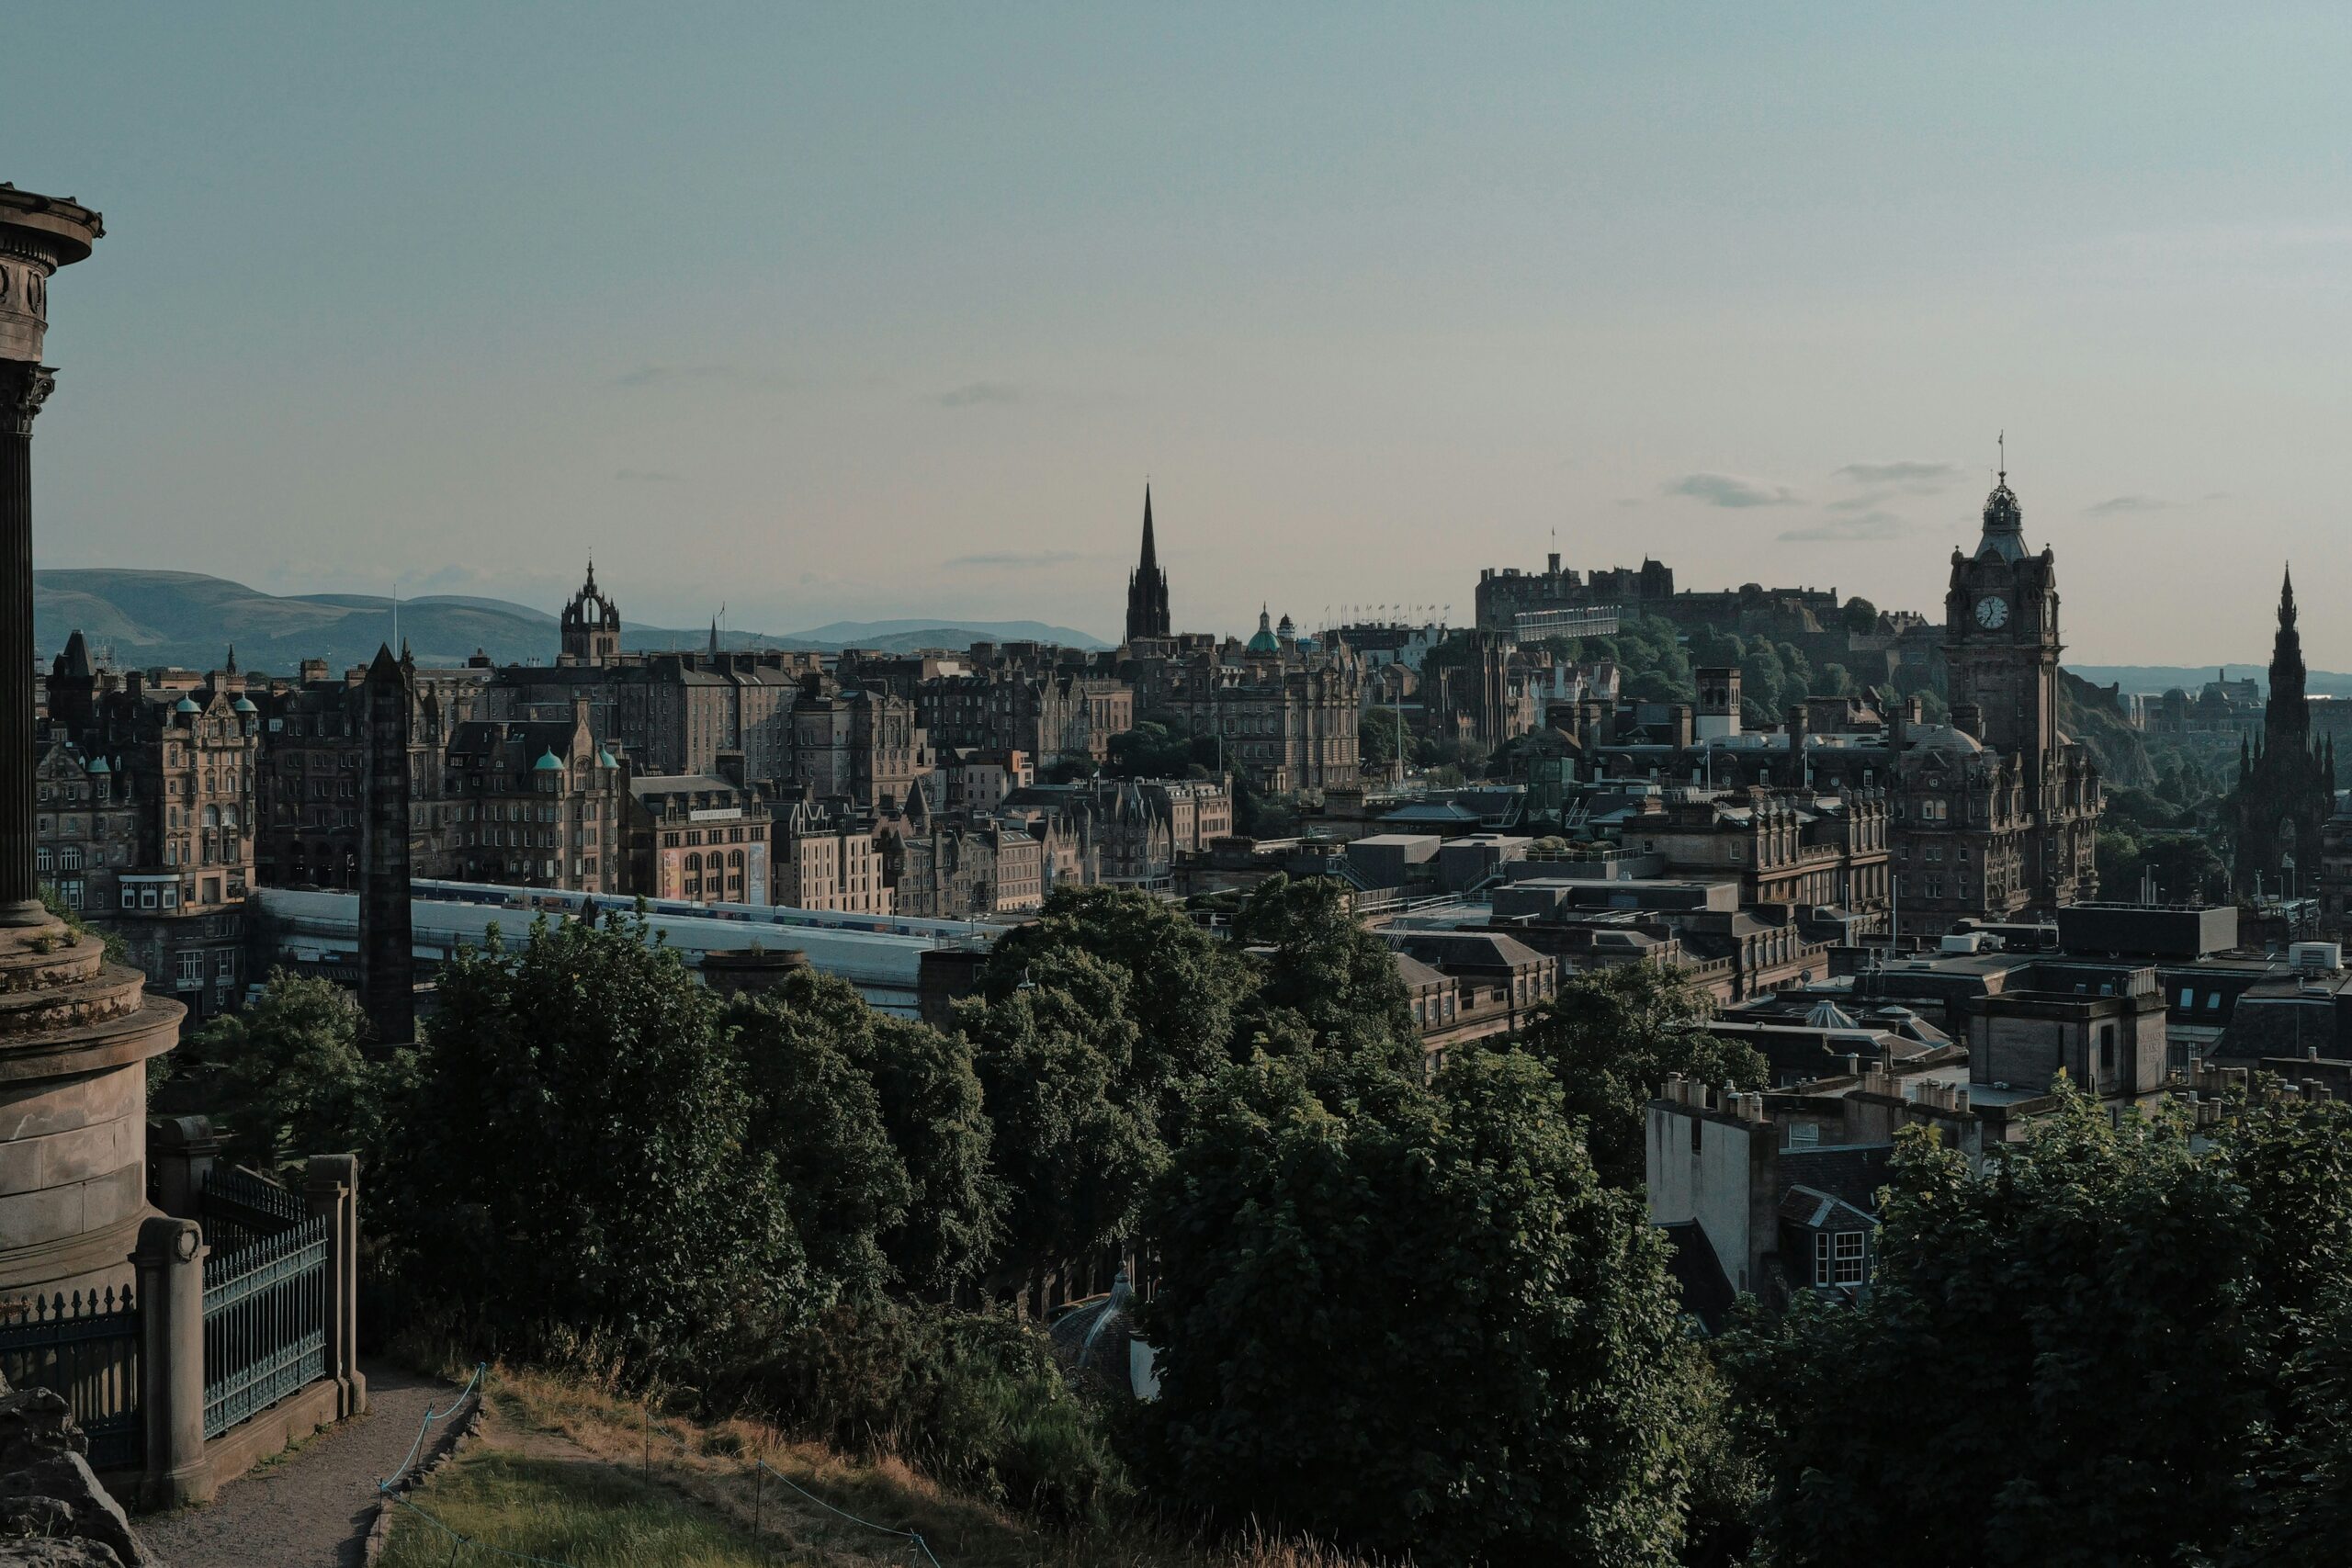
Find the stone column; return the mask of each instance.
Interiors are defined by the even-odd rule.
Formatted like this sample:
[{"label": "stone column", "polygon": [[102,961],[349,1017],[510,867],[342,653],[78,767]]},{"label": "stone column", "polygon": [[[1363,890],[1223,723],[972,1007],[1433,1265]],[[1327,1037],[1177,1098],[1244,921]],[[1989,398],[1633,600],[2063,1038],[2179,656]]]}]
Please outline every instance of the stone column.
[{"label": "stone column", "polygon": [[31,926],[44,922],[35,868],[35,774],[37,753],[34,727],[30,440],[33,420],[55,382],[50,368],[28,361],[0,359],[0,926]]},{"label": "stone column", "polygon": [[149,1122],[149,1156],[156,1206],[171,1217],[202,1222],[202,1198],[220,1146],[207,1117],[188,1116],[156,1120]]},{"label": "stone column", "polygon": [[310,1214],[329,1216],[331,1246],[328,1356],[330,1372],[338,1384],[338,1417],[363,1414],[368,1407],[367,1382],[357,1364],[357,1291],[359,1231],[356,1200],[358,1161],[356,1154],[312,1156],[308,1162],[305,1192]]},{"label": "stone column", "polygon": [[209,1500],[215,1487],[205,1449],[204,1398],[203,1269],[209,1252],[198,1224],[186,1220],[157,1216],[143,1223],[131,1260],[137,1269],[141,1317],[141,1419],[146,1448],[142,1505],[149,1508],[173,1507]]},{"label": "stone column", "polygon": [[57,200],[0,184],[0,929],[45,925],[35,869],[34,829],[36,750],[33,720],[32,544],[29,443],[33,419],[54,385],[54,371],[42,364],[49,280],[58,268],[85,259],[104,230],[98,215],[69,199]]}]

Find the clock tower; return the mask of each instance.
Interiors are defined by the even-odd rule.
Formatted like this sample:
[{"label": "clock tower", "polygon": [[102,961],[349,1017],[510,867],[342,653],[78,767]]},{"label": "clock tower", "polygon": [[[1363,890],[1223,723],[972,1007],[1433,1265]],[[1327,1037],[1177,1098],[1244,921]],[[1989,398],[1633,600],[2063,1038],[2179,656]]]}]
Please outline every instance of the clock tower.
[{"label": "clock tower", "polygon": [[2018,758],[2030,799],[2035,802],[2056,785],[2054,753],[2063,742],[2058,729],[2059,602],[2051,551],[2030,555],[2023,540],[2019,502],[2006,482],[2005,468],[1983,509],[1983,532],[1973,554],[1953,550],[1944,647],[1951,705],[1956,714],[1973,706],[1978,714],[1979,739],[1996,752]]}]

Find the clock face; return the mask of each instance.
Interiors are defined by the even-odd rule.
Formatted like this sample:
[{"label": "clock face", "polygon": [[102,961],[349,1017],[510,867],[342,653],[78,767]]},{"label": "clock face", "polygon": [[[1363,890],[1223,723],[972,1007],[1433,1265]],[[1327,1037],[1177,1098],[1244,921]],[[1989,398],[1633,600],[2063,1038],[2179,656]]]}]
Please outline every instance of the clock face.
[{"label": "clock face", "polygon": [[2006,625],[2008,618],[2008,606],[2005,599],[1996,594],[1980,600],[1975,607],[1975,619],[1980,626],[1988,629],[1996,629]]}]

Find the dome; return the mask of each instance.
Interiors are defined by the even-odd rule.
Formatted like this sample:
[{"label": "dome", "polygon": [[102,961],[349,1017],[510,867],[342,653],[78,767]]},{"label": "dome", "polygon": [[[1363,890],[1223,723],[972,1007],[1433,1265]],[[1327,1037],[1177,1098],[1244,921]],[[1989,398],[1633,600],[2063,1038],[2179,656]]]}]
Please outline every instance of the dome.
[{"label": "dome", "polygon": [[232,711],[243,715],[253,715],[259,711],[247,696],[241,695],[232,704]]},{"label": "dome", "polygon": [[175,705],[174,711],[178,714],[188,715],[198,714],[201,711],[198,706],[191,698],[183,697]]},{"label": "dome", "polygon": [[1975,555],[1978,560],[1996,558],[2011,563],[2021,561],[2027,554],[2022,537],[2021,509],[2015,492],[2007,485],[2005,468],[1985,502],[1982,512],[1983,532]]},{"label": "dome", "polygon": [[608,749],[600,749],[596,760],[596,766],[603,768],[616,768],[619,765]]},{"label": "dome", "polygon": [[1921,725],[1908,731],[1911,750],[1953,752],[1967,755],[1983,754],[1987,749],[1974,738],[1949,725]]},{"label": "dome", "polygon": [[1274,654],[1280,651],[1279,644],[1270,624],[1270,616],[1262,604],[1258,629],[1247,645],[1247,651],[1253,654]]},{"label": "dome", "polygon": [[566,765],[549,748],[534,765],[534,772],[562,771]]},{"label": "dome", "polygon": [[107,774],[111,773],[111,769],[104,757],[99,757],[93,760],[86,768],[86,772],[91,774]]}]

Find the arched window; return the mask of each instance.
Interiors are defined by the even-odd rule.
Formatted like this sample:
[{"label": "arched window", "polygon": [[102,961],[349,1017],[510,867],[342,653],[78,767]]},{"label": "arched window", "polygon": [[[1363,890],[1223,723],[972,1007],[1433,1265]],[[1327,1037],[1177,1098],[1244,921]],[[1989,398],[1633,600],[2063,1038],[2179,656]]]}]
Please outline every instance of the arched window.
[{"label": "arched window", "polygon": [[202,808],[202,826],[209,829],[220,828],[221,821],[219,807],[208,805]]},{"label": "arched window", "polygon": [[687,873],[698,873],[702,864],[702,858],[698,852],[689,852],[684,858],[683,866]]},{"label": "arched window", "polygon": [[71,872],[78,871],[83,867],[82,850],[79,846],[66,846],[59,852],[59,865],[61,870]]},{"label": "arched window", "polygon": [[729,858],[729,863],[731,868],[741,870],[745,863],[743,851],[737,850],[730,852]]}]

